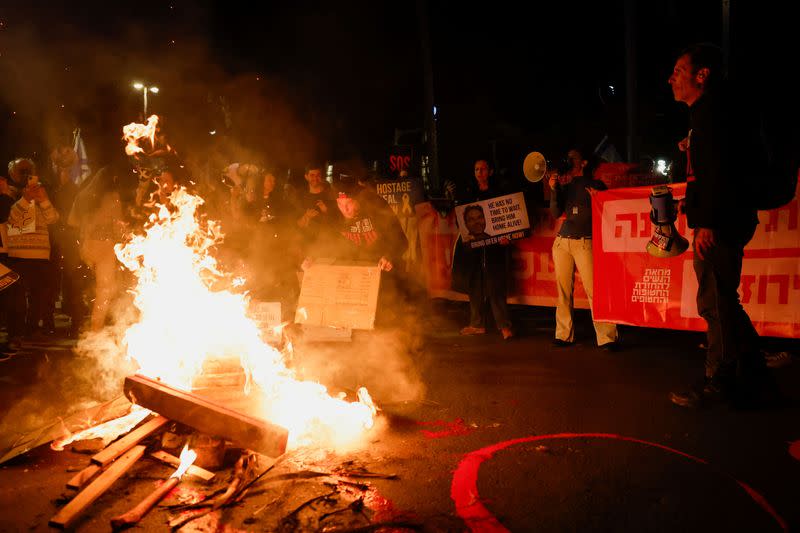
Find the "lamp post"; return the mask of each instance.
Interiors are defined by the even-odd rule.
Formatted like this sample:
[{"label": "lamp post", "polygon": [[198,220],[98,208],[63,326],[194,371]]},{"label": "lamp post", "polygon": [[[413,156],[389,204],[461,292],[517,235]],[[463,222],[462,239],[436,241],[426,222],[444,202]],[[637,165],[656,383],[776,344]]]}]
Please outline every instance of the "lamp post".
[{"label": "lamp post", "polygon": [[145,121],[147,118],[148,96],[148,92],[156,94],[159,92],[159,88],[155,86],[148,86],[138,82],[137,82],[132,85],[138,91],[143,91],[143,101],[144,117]]}]

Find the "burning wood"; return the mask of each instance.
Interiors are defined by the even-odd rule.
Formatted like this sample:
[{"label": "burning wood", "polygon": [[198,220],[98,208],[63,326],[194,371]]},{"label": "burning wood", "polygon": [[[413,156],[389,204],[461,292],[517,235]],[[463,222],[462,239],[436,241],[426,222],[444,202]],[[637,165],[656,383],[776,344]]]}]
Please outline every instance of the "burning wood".
[{"label": "burning wood", "polygon": [[178,468],[167,481],[150,494],[135,507],[126,513],[111,519],[112,528],[116,530],[136,524],[148,513],[150,509],[168,494],[173,488],[179,484],[183,475],[190,467],[196,457],[196,453],[185,447],[180,458],[180,464]]},{"label": "burning wood", "polygon": [[141,458],[145,450],[145,446],[139,445],[131,449],[107,468],[96,480],[91,483],[50,520],[49,525],[53,527],[65,529],[73,525],[83,512],[98,498],[120,477]]},{"label": "burning wood", "polygon": [[131,401],[160,413],[169,418],[192,427],[200,432],[224,437],[242,446],[272,457],[280,456],[285,452],[288,439],[288,431],[284,428],[261,419],[242,414],[207,400],[140,375],[127,377],[124,386],[125,394]]},{"label": "burning wood", "polygon": [[79,490],[95,476],[101,469],[99,465],[92,464],[82,470],[68,481],[66,485],[68,489]]},{"label": "burning wood", "polygon": [[[186,472],[188,475],[192,475],[201,479],[206,482],[210,481],[215,477],[214,473],[192,464]],[[180,465],[180,459],[162,450],[149,454],[153,457],[169,465],[177,467]]]},{"label": "burning wood", "polygon": [[[104,468],[114,460],[137,444],[163,427],[169,421],[162,417],[155,417],[135,430],[94,455],[91,459],[92,463],[70,479],[66,485],[68,489],[79,490]],[[111,428],[115,436],[118,426],[115,419],[104,425]],[[101,426],[97,426],[91,430],[96,432]],[[50,445],[54,449],[60,449],[61,447]]]},{"label": "burning wood", "polygon": [[100,424],[70,435],[60,439],[54,440],[50,445],[53,450],[60,451],[64,449],[67,445],[73,442],[98,438],[102,439],[104,447],[121,435],[128,432],[150,414],[150,411],[136,407],[129,414]]},{"label": "burning wood", "polygon": [[161,416],[157,416],[117,441],[92,457],[91,461],[100,466],[105,466],[145,438],[151,435],[162,428],[169,420]]}]

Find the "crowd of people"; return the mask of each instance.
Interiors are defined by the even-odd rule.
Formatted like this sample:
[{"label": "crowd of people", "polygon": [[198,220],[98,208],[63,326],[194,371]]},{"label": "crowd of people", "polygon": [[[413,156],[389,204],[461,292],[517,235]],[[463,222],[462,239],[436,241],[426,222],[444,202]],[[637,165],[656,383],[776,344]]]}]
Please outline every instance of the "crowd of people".
[{"label": "crowd of people", "polygon": [[[109,323],[115,302],[124,297],[133,282],[118,262],[114,248],[126,234],[142,230],[151,214],[163,205],[172,211],[171,194],[181,186],[205,199],[205,216],[220,222],[225,236],[218,245],[218,256],[225,269],[247,279],[245,288],[256,301],[280,301],[284,320],[292,321],[300,290],[299,273],[319,258],[376,265],[384,272],[383,292],[403,290],[402,273],[397,268],[408,245],[399,221],[385,200],[358,180],[345,175],[332,184],[325,180],[323,164],[313,162],[306,165],[303,184],[281,183],[272,168],[250,164],[228,164],[214,191],[191,179],[183,162],[173,153],[163,151],[110,163],[77,185],[69,172],[77,157],[71,149],[59,147],[51,155],[52,170],[44,179],[32,159],[18,158],[8,164],[8,177],[0,177],[0,226],[3,246],[0,262],[21,276],[19,281],[0,293],[0,301],[7,340],[1,351],[6,354],[18,351],[23,342],[59,334],[76,337],[83,331],[98,331]],[[67,322],[65,331],[57,332],[55,318],[58,305]],[[398,300],[396,292],[384,298],[386,308]]]},{"label": "crowd of people", "polygon": [[[1,293],[3,320],[8,334],[5,353],[18,349],[21,342],[36,335],[54,335],[56,300],[60,301],[62,313],[70,318],[68,334],[74,336],[83,330],[101,330],[107,323],[115,299],[125,292],[126,282],[116,260],[114,247],[126,233],[142,228],[150,214],[159,205],[170,207],[171,194],[178,188],[204,189],[191,179],[174,152],[152,153],[132,160],[122,160],[104,167],[77,186],[69,173],[77,155],[70,148],[58,148],[50,155],[53,169],[49,181],[41,179],[33,160],[22,158],[9,162],[8,177],[0,177],[0,261],[20,275],[20,281]],[[409,245],[399,219],[375,188],[364,185],[361,175],[341,176],[330,184],[321,163],[308,163],[302,184],[283,183],[271,167],[233,163],[224,169],[224,177],[206,185],[205,189],[197,191],[205,200],[210,217],[222,221],[226,237],[220,255],[228,270],[240,270],[248,281],[246,289],[259,301],[281,301],[284,319],[292,320],[300,291],[298,272],[308,268],[319,258],[373,264],[383,271],[380,313],[403,299],[405,279],[398,266]],[[699,44],[679,56],[669,80],[675,100],[687,104],[690,109],[689,135],[679,145],[687,153],[687,193],[683,208],[690,228],[694,229],[694,267],[699,285],[697,294],[698,311],[709,325],[706,372],[701,384],[686,391],[672,393],[671,399],[677,406],[696,407],[713,398],[739,399],[766,387],[763,358],[759,358],[758,336],[737,295],[744,247],[753,235],[759,221],[738,183],[746,178],[729,163],[736,148],[721,86],[721,57],[717,48]],[[457,194],[451,183],[447,191],[459,204],[468,204],[463,219],[469,236],[457,243],[453,261],[453,288],[469,295],[469,323],[459,333],[469,336],[486,334],[490,316],[505,341],[516,337],[507,303],[507,285],[509,280],[510,241],[471,247],[469,241],[487,238],[485,214],[478,203],[508,193],[495,179],[491,158],[479,158],[474,163],[474,181]],[[557,299],[553,345],[566,348],[574,343],[573,286],[575,272],[579,271],[591,305],[593,284],[591,197],[606,186],[592,177],[589,153],[574,146],[567,153],[563,164],[552,169],[546,180],[553,217],[564,219],[551,250],[555,267]],[[608,351],[617,351],[622,346],[615,324],[593,322],[598,347]]]}]

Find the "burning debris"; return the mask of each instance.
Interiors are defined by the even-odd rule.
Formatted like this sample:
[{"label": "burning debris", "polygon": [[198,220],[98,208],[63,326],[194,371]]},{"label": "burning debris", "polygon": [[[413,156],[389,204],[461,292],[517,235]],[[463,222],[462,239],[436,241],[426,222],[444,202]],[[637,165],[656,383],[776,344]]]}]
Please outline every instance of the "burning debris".
[{"label": "burning debris", "polygon": [[[295,372],[286,366],[284,355],[264,340],[257,322],[248,316],[249,302],[247,295],[236,291],[236,281],[222,271],[212,252],[223,237],[218,222],[203,220],[199,213],[204,200],[179,187],[168,196],[169,207],[163,204],[151,215],[142,232],[130,236],[115,247],[118,260],[135,276],[134,303],[140,317],[124,334],[125,356],[136,361],[139,367],[138,374],[182,390],[191,390],[194,380],[203,379],[204,369],[218,361],[232,360],[242,379],[239,397],[259,398],[259,405],[250,405],[246,412],[288,429],[289,447],[310,444],[341,448],[354,444],[373,424],[376,409],[365,388],[359,394],[358,401],[350,403],[330,396],[322,384],[295,379]],[[125,138],[131,146],[141,150],[140,141],[153,138],[158,117],[145,124],[132,124],[125,127]]]},{"label": "burning debris", "polygon": [[[204,200],[177,186],[151,212],[142,230],[129,235],[114,248],[118,259],[136,278],[133,301],[138,317],[123,333],[123,357],[134,362],[138,372],[124,379],[124,394],[137,407],[124,417],[52,442],[55,450],[84,439],[99,439],[104,448],[93,455],[90,464],[69,480],[65,506],[49,521],[52,527],[71,528],[86,510],[145,455],[178,468],[135,506],[110,520],[114,530],[136,525],[158,502],[179,492],[184,474],[212,483],[219,477],[204,468],[224,468],[232,463],[230,456],[238,457],[227,485],[191,503],[168,507],[179,513],[168,520],[173,529],[232,505],[241,503],[248,492],[303,445],[327,449],[345,449],[360,441],[373,426],[377,410],[365,387],[357,390],[355,401],[347,401],[345,393],[332,397],[321,383],[300,380],[287,364],[287,357],[265,340],[257,322],[248,315],[249,300],[235,277],[223,273],[212,252],[223,237],[218,224],[199,215]],[[395,480],[397,476],[377,474],[341,465],[304,477],[323,480],[327,493],[297,506],[277,524],[280,530],[303,528],[309,509],[317,509],[316,526],[369,526],[373,517],[366,502],[371,486],[350,479],[369,476]],[[127,155],[143,160],[151,156],[142,145],[155,149],[158,117],[151,116],[146,124],[130,124],[123,129]],[[283,476],[284,482],[304,478],[302,473]],[[180,446],[184,449],[179,460],[170,452]]]},{"label": "burning debris", "polygon": [[[398,519],[397,513],[387,511],[383,500],[371,485],[359,479],[399,479],[396,474],[372,472],[362,463],[352,460],[334,463],[335,455],[310,456],[309,449],[298,449],[271,459],[224,439],[226,461],[219,467],[226,469],[235,461],[227,480],[192,463],[200,458],[189,442],[197,442],[202,435],[188,426],[170,421],[159,415],[153,415],[138,427],[90,458],[90,464],[69,481],[64,499],[67,503],[49,522],[52,527],[68,529],[78,525],[83,515],[127,472],[130,479],[151,478],[145,472],[152,470],[141,461],[145,456],[176,468],[167,478],[156,480],[156,486],[127,511],[112,518],[111,525],[115,531],[136,525],[165,498],[169,502],[159,508],[169,512],[164,519],[172,530],[176,530],[192,522],[211,517],[218,522],[220,510],[234,506],[241,507],[248,495],[256,497],[266,494],[276,494],[272,500],[245,514],[242,520],[246,524],[275,520],[274,528],[280,531],[317,530],[347,531],[356,530],[372,531],[386,526],[401,529],[420,529],[418,524]],[[184,447],[179,459],[163,448],[178,445]],[[320,490],[325,492],[294,503],[310,491]],[[284,515],[276,514],[279,509],[288,509]],[[276,512],[264,513],[267,508]]]},{"label": "burning debris", "polygon": [[131,526],[138,523],[152,508],[180,483],[183,476],[192,465],[197,456],[196,452],[189,450],[187,445],[180,456],[178,469],[170,476],[170,478],[149,495],[136,506],[125,514],[112,518],[111,523],[113,529],[116,530]]}]

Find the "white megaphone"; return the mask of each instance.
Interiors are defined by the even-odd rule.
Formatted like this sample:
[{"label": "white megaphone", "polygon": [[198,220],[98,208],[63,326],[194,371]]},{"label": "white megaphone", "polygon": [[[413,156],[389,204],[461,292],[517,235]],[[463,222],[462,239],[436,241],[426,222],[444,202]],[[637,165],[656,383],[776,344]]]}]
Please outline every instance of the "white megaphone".
[{"label": "white megaphone", "polygon": [[523,163],[523,172],[527,180],[531,182],[538,182],[543,179],[547,172],[547,163],[545,158],[540,152],[531,152],[526,157]]},{"label": "white megaphone", "polygon": [[688,249],[689,243],[676,229],[674,223],[677,218],[677,201],[673,199],[671,188],[665,185],[660,185],[652,188],[650,198],[651,210],[650,217],[654,227],[654,232],[646,247],[649,254],[655,257],[666,258],[679,255]]}]

